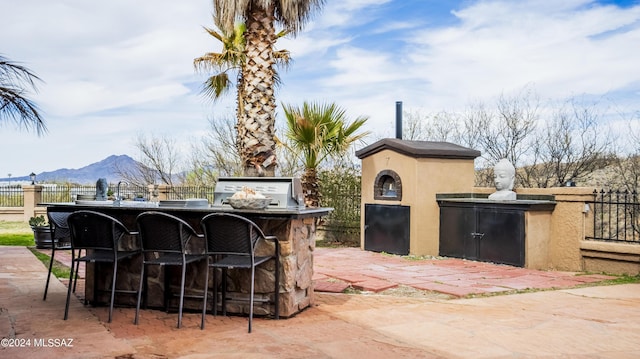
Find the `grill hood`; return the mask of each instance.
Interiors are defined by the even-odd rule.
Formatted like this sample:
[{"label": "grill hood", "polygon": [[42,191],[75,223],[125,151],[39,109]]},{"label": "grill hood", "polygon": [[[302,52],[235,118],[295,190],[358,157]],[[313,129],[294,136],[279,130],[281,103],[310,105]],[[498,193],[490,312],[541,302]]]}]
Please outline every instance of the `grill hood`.
[{"label": "grill hood", "polygon": [[302,197],[302,186],[299,178],[287,177],[222,177],[218,179],[214,192],[214,200],[213,207],[230,207],[228,200],[235,192],[241,191],[243,187],[251,188],[267,197],[272,198],[271,205],[267,208],[294,208],[298,207],[298,196]]}]

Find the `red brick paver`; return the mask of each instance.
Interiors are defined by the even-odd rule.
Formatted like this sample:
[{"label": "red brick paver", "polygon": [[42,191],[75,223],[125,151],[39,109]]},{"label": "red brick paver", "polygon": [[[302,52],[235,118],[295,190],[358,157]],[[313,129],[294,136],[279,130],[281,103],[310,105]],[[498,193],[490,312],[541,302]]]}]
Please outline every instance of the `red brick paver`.
[{"label": "red brick paver", "polygon": [[415,259],[407,257],[364,251],[359,248],[316,248],[314,252],[315,290],[321,292],[334,292],[345,285],[360,290],[377,293],[401,285],[409,286],[416,289],[437,292],[459,297],[504,292],[511,292],[515,290],[572,288],[581,284],[601,282],[615,277],[600,275],[583,275],[572,272],[548,271],[534,270],[490,263],[478,262],[453,258]]}]

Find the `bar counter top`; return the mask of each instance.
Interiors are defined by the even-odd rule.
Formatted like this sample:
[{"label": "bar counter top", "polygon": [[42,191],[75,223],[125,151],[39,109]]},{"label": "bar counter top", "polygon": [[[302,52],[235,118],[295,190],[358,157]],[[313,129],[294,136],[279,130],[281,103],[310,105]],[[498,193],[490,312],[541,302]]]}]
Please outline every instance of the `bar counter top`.
[{"label": "bar counter top", "polygon": [[149,211],[174,212],[197,213],[213,213],[217,212],[232,213],[260,218],[267,218],[298,219],[319,217],[327,215],[334,209],[329,207],[323,207],[313,208],[307,207],[303,209],[295,207],[283,208],[268,208],[259,210],[253,209],[235,209],[230,206],[184,207],[159,206],[152,202],[123,201],[120,205],[106,203],[88,204],[78,204],[74,202],[63,202],[41,203],[37,205],[58,210],[62,209],[71,211],[80,210],[105,210],[121,212],[124,211],[134,211],[138,212]]}]

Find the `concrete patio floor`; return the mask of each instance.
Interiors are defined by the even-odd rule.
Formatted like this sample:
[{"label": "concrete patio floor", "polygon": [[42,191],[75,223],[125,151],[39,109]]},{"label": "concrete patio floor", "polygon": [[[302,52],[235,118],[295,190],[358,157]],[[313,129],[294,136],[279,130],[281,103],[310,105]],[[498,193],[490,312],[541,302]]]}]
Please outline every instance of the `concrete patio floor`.
[{"label": "concrete patio floor", "polygon": [[[452,259],[413,260],[350,248],[333,249],[316,248],[314,260],[316,286],[315,305],[291,318],[276,321],[268,318],[254,318],[253,333],[247,334],[245,317],[207,316],[205,331],[199,328],[199,313],[185,313],[181,330],[176,328],[177,314],[154,310],[143,310],[139,326],[133,324],[134,308],[116,308],[112,323],[106,323],[108,308],[84,306],[80,300],[73,298],[68,321],[63,320],[66,285],[58,280],[52,281],[47,301],[41,300],[47,270],[26,247],[0,247],[0,331],[2,335],[1,358],[371,358],[640,358],[640,284],[573,288],[577,283],[604,280],[604,276],[585,276],[572,273],[532,271],[520,268]],[[507,293],[526,288],[557,288],[553,290],[459,299],[468,294]],[[416,289],[410,296],[377,294],[390,292],[400,287]],[[365,292],[358,294],[331,293],[344,284]]]}]

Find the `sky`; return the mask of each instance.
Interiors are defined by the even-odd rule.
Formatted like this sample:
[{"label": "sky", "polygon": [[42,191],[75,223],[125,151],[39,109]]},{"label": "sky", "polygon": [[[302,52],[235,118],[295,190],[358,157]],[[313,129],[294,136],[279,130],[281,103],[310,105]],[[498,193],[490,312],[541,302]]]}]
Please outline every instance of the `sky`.
[{"label": "sky", "polygon": [[[333,102],[347,110],[348,117],[368,116],[369,142],[395,135],[396,102],[401,101],[404,112],[432,113],[463,110],[470,102],[493,102],[497,97],[531,88],[544,100],[561,101],[576,97],[595,99],[612,113],[635,116],[640,113],[640,0],[517,0],[448,1],[426,0],[329,0],[296,37],[280,39],[275,47],[290,50],[293,61],[288,70],[279,70],[282,84],[276,91],[276,103],[300,106],[304,101]],[[233,95],[213,104],[199,92],[208,74],[194,72],[193,59],[207,52],[220,52],[220,44],[205,32],[204,27],[213,27],[212,2],[203,0],[116,0],[106,1],[66,0],[0,0],[0,54],[28,68],[42,79],[37,91],[26,95],[40,107],[49,132],[43,136],[21,130],[8,121],[0,121],[0,177],[17,177],[64,168],[80,168],[115,154],[141,157],[135,145],[138,136],[169,136],[183,153],[207,134],[210,119],[234,117],[235,109]],[[285,126],[280,106],[275,120],[278,127]]]}]

